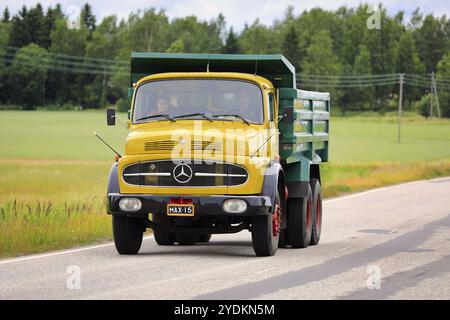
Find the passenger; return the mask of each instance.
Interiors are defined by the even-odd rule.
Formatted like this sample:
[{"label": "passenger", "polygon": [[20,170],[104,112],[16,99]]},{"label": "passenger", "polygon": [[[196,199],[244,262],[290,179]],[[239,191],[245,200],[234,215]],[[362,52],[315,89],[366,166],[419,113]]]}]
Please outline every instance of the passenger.
[{"label": "passenger", "polygon": [[238,94],[239,108],[238,114],[239,114],[243,117],[252,122],[258,122],[257,119],[257,111],[255,110],[255,106],[251,99],[249,92],[246,90],[239,90]]}]

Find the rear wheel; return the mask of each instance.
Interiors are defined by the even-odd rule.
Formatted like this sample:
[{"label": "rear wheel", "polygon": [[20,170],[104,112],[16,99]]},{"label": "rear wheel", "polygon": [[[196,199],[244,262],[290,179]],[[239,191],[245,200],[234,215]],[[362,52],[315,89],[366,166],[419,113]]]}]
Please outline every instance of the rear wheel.
[{"label": "rear wheel", "polygon": [[311,240],[312,226],[312,193],[310,185],[308,183],[308,196],[304,198],[292,198],[288,199],[288,226],[289,242],[293,248],[307,248]]},{"label": "rear wheel", "polygon": [[322,201],[321,188],[320,183],[318,179],[312,179],[311,182],[313,207],[312,222],[312,233],[311,238],[310,245],[317,245],[320,240],[322,224]]},{"label": "rear wheel", "polygon": [[252,242],[254,250],[257,256],[273,256],[277,249],[279,244],[280,230],[280,222],[281,210],[279,193],[277,192],[275,199],[274,209],[272,214],[268,215],[257,216],[253,218],[252,233]]},{"label": "rear wheel", "polygon": [[145,230],[144,223],[142,219],[137,218],[133,218],[122,215],[113,215],[112,218],[113,232],[113,236],[116,249],[119,254],[128,255],[132,255],[137,254],[142,244],[143,234]]}]

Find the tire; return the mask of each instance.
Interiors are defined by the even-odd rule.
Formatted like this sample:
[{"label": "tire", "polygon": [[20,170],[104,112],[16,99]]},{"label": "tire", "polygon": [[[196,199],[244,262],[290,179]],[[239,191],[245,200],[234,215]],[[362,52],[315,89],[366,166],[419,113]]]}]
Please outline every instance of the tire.
[{"label": "tire", "polygon": [[280,232],[278,248],[286,248],[286,247],[288,244],[288,236],[287,229],[283,229],[285,230],[280,230]]},{"label": "tire", "polygon": [[[162,230],[158,230],[154,229],[153,232],[156,243],[161,246],[165,246],[172,245],[175,243],[176,237],[174,233],[172,233]],[[153,221],[157,224],[162,224],[162,217],[156,214],[153,214]]]},{"label": "tire", "polygon": [[198,234],[194,233],[182,232],[184,233],[177,233],[176,236],[176,241],[180,244],[178,245],[186,246],[191,245],[195,245],[199,237]]},{"label": "tire", "polygon": [[312,197],[313,211],[312,218],[312,233],[311,238],[310,245],[317,245],[320,240],[322,224],[322,201],[321,188],[320,183],[318,179],[311,179]]},{"label": "tire", "polygon": [[211,234],[201,234],[200,236],[199,234],[198,241],[200,243],[207,243],[209,242],[211,238]]},{"label": "tire", "polygon": [[280,232],[274,236],[273,228],[273,216],[275,213],[276,205],[280,206],[280,199],[278,191],[275,198],[274,212],[269,215],[256,216],[253,218],[252,233],[252,242],[255,254],[260,257],[269,256],[273,256],[277,250],[279,243]]},{"label": "tire", "polygon": [[134,255],[138,253],[142,243],[143,235],[145,228],[142,219],[136,218],[132,218],[122,215],[113,215],[112,217],[113,235],[115,246],[118,253],[122,255]]},{"label": "tire", "polygon": [[305,198],[292,198],[288,199],[288,227],[289,241],[290,245],[294,248],[307,248],[311,240],[312,226],[312,193],[310,185],[308,183],[308,196]]}]

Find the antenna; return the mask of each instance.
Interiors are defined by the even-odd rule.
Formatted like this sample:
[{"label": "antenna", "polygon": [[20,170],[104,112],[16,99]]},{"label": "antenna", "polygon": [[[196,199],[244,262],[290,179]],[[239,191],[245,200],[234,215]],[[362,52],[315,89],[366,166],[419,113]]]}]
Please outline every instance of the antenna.
[{"label": "antenna", "polygon": [[107,146],[120,158],[123,157],[114,149],[103,139],[95,132],[92,133]]},{"label": "antenna", "polygon": [[255,66],[255,77],[257,75],[258,67],[258,58],[256,55]]},{"label": "antenna", "polygon": [[207,70],[205,71],[209,73],[211,71],[209,70],[210,64],[210,54],[208,54],[208,55]]}]

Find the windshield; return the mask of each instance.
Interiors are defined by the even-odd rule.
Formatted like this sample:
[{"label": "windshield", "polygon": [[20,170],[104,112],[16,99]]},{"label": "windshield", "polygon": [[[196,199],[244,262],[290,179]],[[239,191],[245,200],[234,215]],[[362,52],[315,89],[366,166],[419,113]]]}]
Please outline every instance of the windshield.
[{"label": "windshield", "polygon": [[133,123],[141,123],[150,121],[165,120],[169,117],[177,120],[197,118],[213,117],[213,120],[226,120],[245,121],[259,124],[263,123],[263,104],[261,89],[255,84],[248,82],[236,80],[201,79],[177,79],[175,80],[165,80],[148,82],[140,86],[136,92],[133,116]]}]

